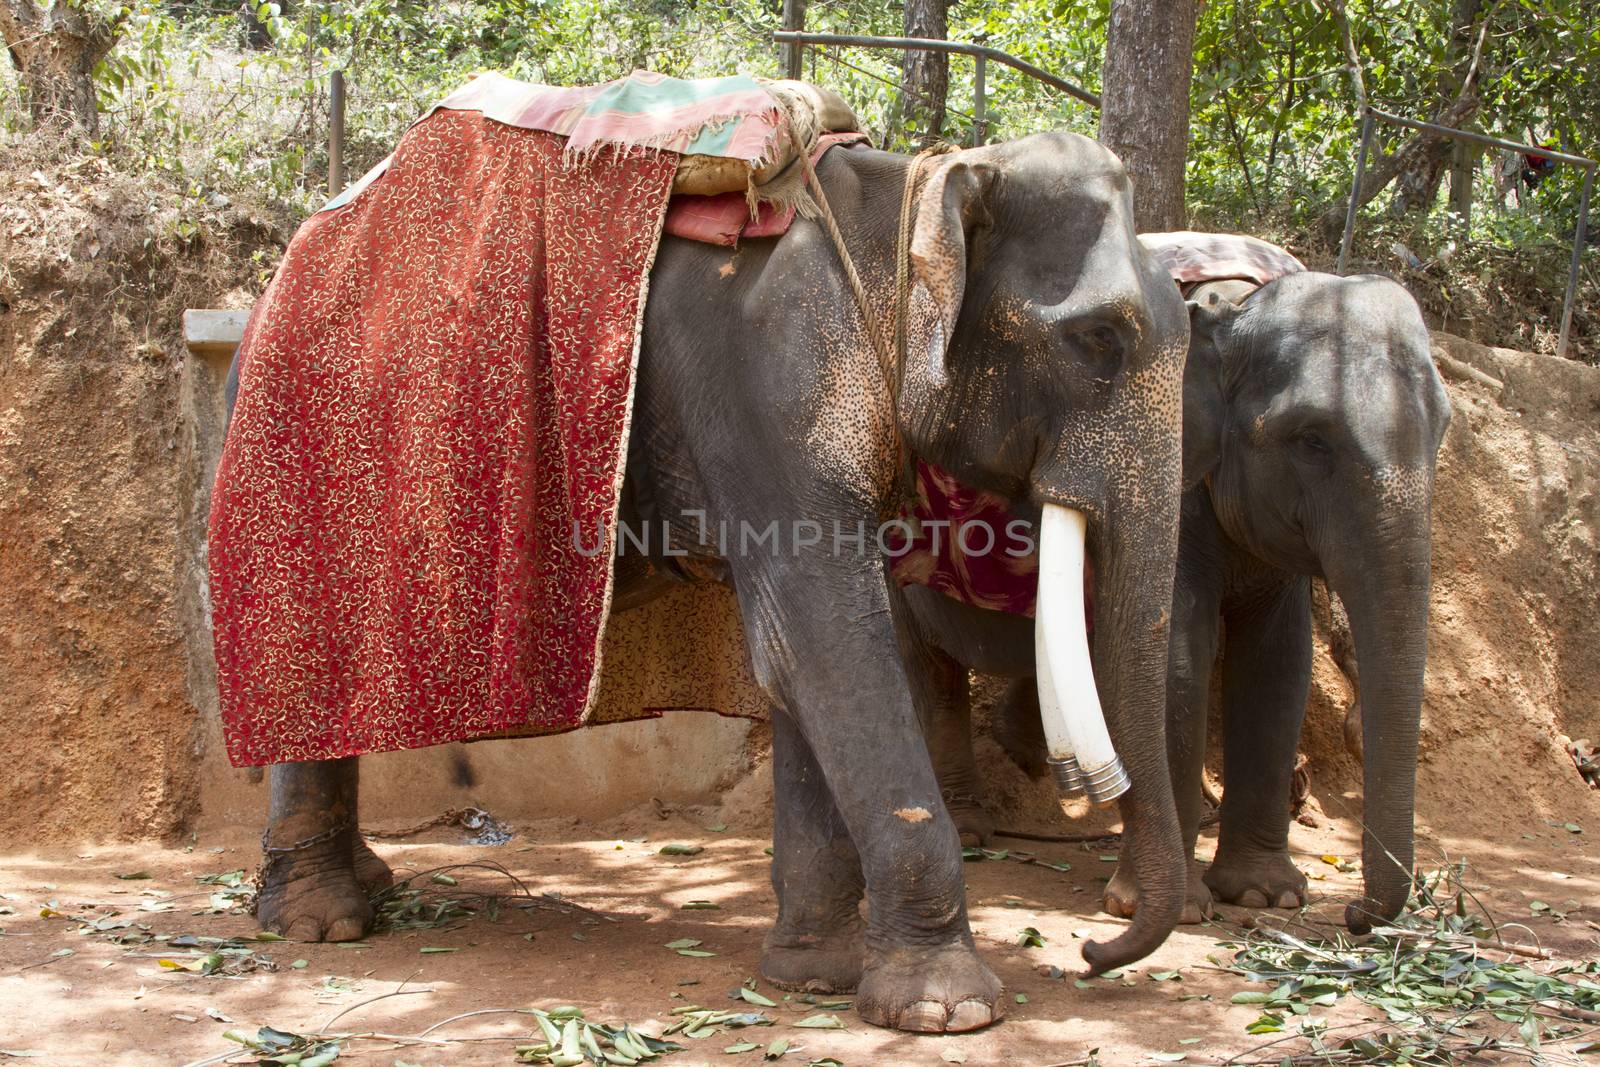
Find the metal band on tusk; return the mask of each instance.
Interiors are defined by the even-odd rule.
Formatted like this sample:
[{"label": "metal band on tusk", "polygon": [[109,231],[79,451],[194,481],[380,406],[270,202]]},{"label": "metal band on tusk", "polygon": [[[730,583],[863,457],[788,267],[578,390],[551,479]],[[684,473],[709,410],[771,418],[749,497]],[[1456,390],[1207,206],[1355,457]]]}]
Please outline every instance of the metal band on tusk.
[{"label": "metal band on tusk", "polygon": [[1051,775],[1062,796],[1074,796],[1085,792],[1084,779],[1076,757],[1070,754],[1061,759],[1047,758],[1047,765]]},{"label": "metal band on tusk", "polygon": [[1131,788],[1131,780],[1120,758],[1114,758],[1112,762],[1090,771],[1080,771],[1084,791],[1091,804],[1098,806],[1115,800]]}]

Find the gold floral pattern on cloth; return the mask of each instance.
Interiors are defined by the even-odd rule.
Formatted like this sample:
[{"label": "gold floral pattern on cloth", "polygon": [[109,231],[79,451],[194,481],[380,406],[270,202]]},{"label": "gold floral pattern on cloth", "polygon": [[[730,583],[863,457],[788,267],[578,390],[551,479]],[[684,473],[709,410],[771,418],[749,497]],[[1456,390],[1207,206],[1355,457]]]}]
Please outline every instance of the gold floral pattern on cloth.
[{"label": "gold floral pattern on cloth", "polygon": [[479,113],[445,110],[417,123],[401,138],[384,179],[346,206],[314,215],[299,230],[250,322],[240,352],[240,387],[214,490],[209,539],[215,642],[225,739],[235,766],[333,758],[509,733],[559,731],[582,723],[592,701],[610,591],[611,552],[583,554],[572,530],[614,529],[646,286],[677,161],[675,153],[604,147],[567,159],[561,137],[497,123]]}]

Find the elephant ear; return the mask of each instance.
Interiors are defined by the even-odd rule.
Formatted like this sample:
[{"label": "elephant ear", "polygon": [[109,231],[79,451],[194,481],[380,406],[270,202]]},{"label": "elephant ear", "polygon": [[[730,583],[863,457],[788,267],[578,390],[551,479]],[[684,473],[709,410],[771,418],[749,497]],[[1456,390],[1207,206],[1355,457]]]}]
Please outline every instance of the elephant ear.
[{"label": "elephant ear", "polygon": [[1242,308],[1212,292],[1203,302],[1189,301],[1190,323],[1190,345],[1184,373],[1183,402],[1183,488],[1188,490],[1215,471],[1221,460],[1223,427],[1225,421],[1224,372],[1225,354],[1232,342],[1233,325]]},{"label": "elephant ear", "polygon": [[927,368],[933,383],[944,384],[946,356],[960,313],[966,287],[970,239],[974,230],[991,222],[987,201],[996,173],[990,164],[955,157],[936,168],[928,178],[919,200],[910,245],[912,291],[910,305],[914,314],[931,306],[932,324],[907,323],[907,338],[927,337]]}]

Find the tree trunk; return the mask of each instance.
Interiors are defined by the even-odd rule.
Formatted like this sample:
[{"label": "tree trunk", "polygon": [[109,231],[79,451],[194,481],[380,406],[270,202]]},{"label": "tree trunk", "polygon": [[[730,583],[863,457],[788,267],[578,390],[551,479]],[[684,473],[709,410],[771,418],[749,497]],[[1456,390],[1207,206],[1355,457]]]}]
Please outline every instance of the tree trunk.
[{"label": "tree trunk", "polygon": [[1450,199],[1451,211],[1457,215],[1464,231],[1470,228],[1474,180],[1482,150],[1476,145],[1458,142],[1453,148],[1450,175]]},{"label": "tree trunk", "polygon": [[[948,80],[948,60],[945,53],[907,50],[904,54],[898,127],[911,139],[927,144],[935,140],[942,130],[945,117]],[[904,0],[904,34],[908,37],[946,39],[948,34],[947,8],[949,0]]]},{"label": "tree trunk", "polygon": [[[1447,109],[1454,100],[1474,96],[1477,79],[1477,56],[1478,21],[1484,7],[1484,0],[1455,0],[1452,11],[1451,30],[1445,65],[1439,76],[1437,97],[1439,110]],[[1456,141],[1435,137],[1420,151],[1413,155],[1396,178],[1396,190],[1389,210],[1397,217],[1410,212],[1429,210],[1436,200],[1439,186]],[[1485,18],[1494,14],[1492,5]]]},{"label": "tree trunk", "polygon": [[[1429,133],[1417,132],[1389,156],[1376,155],[1369,160],[1358,195],[1358,207],[1365,205],[1380,193],[1404,170],[1414,165],[1413,160],[1432,146],[1442,143],[1448,146],[1451,140]],[[1475,96],[1466,96],[1456,100],[1446,109],[1427,120],[1438,125],[1459,127],[1476,112],[1480,102]],[[1331,243],[1338,243],[1345,221],[1349,198],[1340,198],[1325,209],[1321,219],[1321,228],[1325,239]],[[1373,152],[1378,152],[1375,134]]]},{"label": "tree trunk", "polygon": [[1185,229],[1185,174],[1196,6],[1195,0],[1112,0],[1103,79],[1100,140],[1120,157],[1133,181],[1135,223],[1142,232]]},{"label": "tree trunk", "polygon": [[72,0],[59,0],[42,11],[33,0],[0,0],[0,29],[28,97],[31,117],[36,127],[55,125],[82,130],[90,135],[98,134],[99,116],[91,72],[116,42],[119,20],[105,20],[88,12]]}]

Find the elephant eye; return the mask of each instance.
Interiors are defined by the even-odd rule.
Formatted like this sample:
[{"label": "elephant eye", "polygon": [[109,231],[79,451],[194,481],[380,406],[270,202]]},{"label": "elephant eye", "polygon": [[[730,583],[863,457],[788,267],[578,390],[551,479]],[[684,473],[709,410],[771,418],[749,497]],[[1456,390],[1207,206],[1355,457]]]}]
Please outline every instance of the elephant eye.
[{"label": "elephant eye", "polygon": [[1331,455],[1333,450],[1328,440],[1315,430],[1309,429],[1304,429],[1295,434],[1294,441],[1297,447],[1310,458],[1324,459]]},{"label": "elephant eye", "polygon": [[1114,373],[1121,365],[1124,355],[1124,343],[1122,335],[1115,329],[1107,325],[1099,325],[1080,332],[1078,338],[1086,356],[1097,365],[1099,370],[1105,373]]}]

